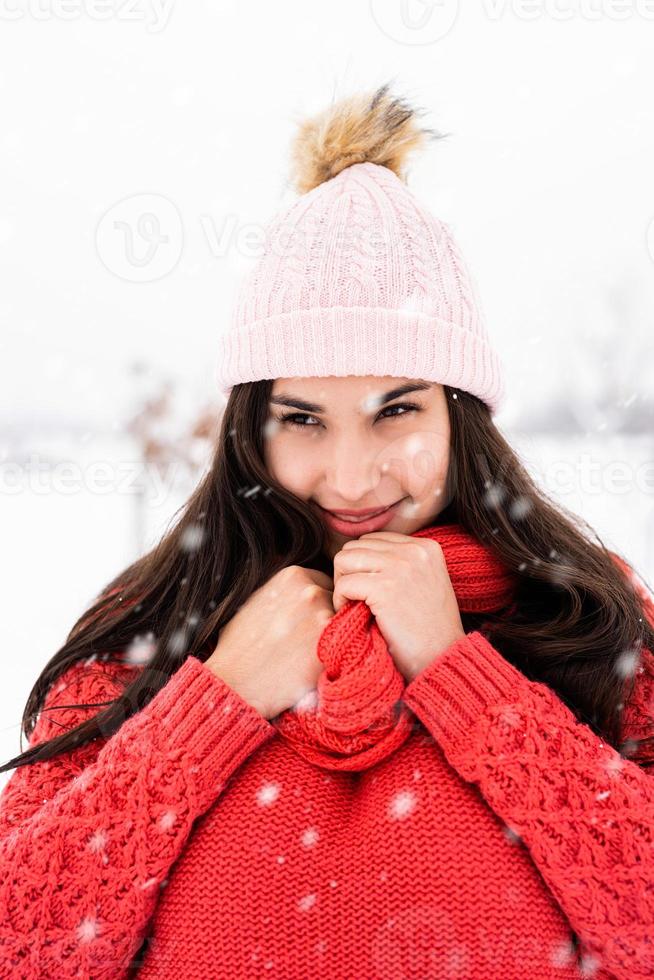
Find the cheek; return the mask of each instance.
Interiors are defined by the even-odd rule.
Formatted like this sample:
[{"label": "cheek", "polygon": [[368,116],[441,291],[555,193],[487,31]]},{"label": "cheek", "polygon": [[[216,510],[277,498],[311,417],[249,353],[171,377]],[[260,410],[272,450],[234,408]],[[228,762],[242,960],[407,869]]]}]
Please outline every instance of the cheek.
[{"label": "cheek", "polygon": [[390,444],[380,456],[386,475],[394,479],[416,500],[428,496],[438,487],[444,487],[449,464],[449,439],[440,431],[417,430]]},{"label": "cheek", "polygon": [[264,453],[265,462],[268,470],[280,484],[290,491],[301,497],[304,488],[310,486],[310,469],[306,455],[298,452],[297,445],[293,447],[290,441],[281,437],[267,440]]}]

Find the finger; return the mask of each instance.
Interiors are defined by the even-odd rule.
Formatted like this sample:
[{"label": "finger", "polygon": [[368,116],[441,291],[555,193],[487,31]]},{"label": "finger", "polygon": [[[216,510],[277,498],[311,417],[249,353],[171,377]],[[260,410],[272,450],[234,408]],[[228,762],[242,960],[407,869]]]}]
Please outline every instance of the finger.
[{"label": "finger", "polygon": [[364,574],[359,575],[355,574],[349,574],[341,577],[335,590],[333,599],[334,603],[334,608],[338,610],[348,600],[361,600],[365,601],[371,594],[370,579]]},{"label": "finger", "polygon": [[356,549],[341,550],[334,558],[334,567],[336,580],[345,573],[369,571],[380,571],[388,564],[388,557],[378,550],[361,548]]}]

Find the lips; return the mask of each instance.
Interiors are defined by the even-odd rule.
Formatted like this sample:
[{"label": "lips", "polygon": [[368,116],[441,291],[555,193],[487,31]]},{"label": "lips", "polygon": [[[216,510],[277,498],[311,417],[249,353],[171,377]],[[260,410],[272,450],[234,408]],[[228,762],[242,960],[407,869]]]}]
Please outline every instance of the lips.
[{"label": "lips", "polygon": [[359,516],[341,517],[335,513],[322,508],[325,521],[332,530],[347,537],[357,537],[372,532],[382,530],[393,518],[400,504],[406,498],[400,500],[386,507],[367,514],[363,517]]},{"label": "lips", "polygon": [[392,504],[383,508],[354,512],[356,511],[329,511],[327,512],[338,518],[356,523],[376,516],[382,513],[394,504]]}]

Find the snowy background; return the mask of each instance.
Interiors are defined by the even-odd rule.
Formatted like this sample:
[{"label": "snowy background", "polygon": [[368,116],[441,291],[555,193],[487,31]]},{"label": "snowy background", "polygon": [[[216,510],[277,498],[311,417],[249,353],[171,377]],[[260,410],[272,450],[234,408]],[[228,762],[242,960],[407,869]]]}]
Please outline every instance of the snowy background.
[{"label": "snowy background", "polygon": [[157,540],[204,466],[211,422],[223,406],[213,381],[217,337],[227,322],[236,286],[252,259],[252,237],[291,196],[287,152],[297,121],[340,95],[393,80],[395,91],[427,109],[426,123],[449,134],[413,162],[410,187],[453,228],[478,282],[492,336],[506,367],[508,399],[496,421],[549,492],[591,523],[607,545],[620,550],[649,582],[654,581],[654,363],[654,60],[654,4],[625,0],[435,3],[407,0],[259,3],[108,3],[16,0],[0,9],[0,258],[1,264],[0,517],[3,546],[0,758],[18,753],[21,710],[36,676],[101,586]]}]

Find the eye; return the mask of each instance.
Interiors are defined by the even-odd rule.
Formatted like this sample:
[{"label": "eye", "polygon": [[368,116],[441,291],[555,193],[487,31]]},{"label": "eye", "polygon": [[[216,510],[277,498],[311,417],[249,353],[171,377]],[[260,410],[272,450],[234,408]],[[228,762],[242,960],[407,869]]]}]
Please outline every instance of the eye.
[{"label": "eye", "polygon": [[[393,405],[389,406],[380,413],[380,417],[384,417],[385,412],[390,411],[394,409],[404,409],[407,411],[400,414],[404,415],[406,412],[415,411],[420,411],[421,407],[415,403],[400,403]],[[386,417],[399,417],[397,416],[385,416]]]},{"label": "eye", "polygon": [[[398,418],[410,412],[417,412],[422,410],[420,406],[414,403],[406,402],[388,406],[379,413],[378,418]],[[298,428],[304,428],[315,427],[298,419],[313,419],[313,421],[318,421],[314,417],[304,413],[291,413],[289,414],[283,414],[278,418],[278,422],[284,425],[292,426]],[[399,409],[405,410],[396,415],[386,415],[387,412],[392,412]]]}]

